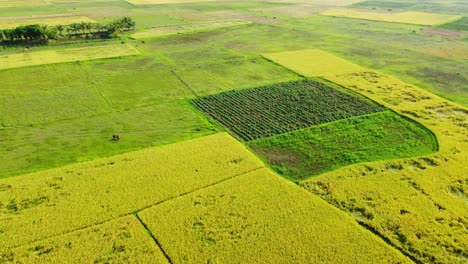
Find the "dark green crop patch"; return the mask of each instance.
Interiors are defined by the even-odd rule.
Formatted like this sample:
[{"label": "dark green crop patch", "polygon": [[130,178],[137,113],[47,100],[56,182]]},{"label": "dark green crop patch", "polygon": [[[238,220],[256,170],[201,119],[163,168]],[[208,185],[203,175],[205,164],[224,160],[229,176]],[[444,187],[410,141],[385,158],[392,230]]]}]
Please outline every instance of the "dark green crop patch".
[{"label": "dark green crop patch", "polygon": [[276,84],[247,90],[232,91],[197,99],[193,101],[198,108],[244,140],[248,141],[280,134],[342,119],[382,111],[384,108],[356,96],[336,90],[323,83],[311,80],[301,80],[292,82]]}]

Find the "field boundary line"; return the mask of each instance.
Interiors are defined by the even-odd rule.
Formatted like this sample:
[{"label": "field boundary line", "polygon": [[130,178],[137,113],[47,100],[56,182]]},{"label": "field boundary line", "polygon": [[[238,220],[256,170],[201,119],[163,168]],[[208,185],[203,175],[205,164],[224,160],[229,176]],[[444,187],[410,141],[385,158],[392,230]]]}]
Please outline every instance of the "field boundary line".
[{"label": "field boundary line", "polygon": [[171,71],[178,79],[182,84],[194,94],[197,98],[200,97],[184,80],[177,74],[175,69],[172,69]]},{"label": "field boundary line", "polygon": [[161,244],[157,239],[152,232],[148,227],[145,222],[141,219],[137,213],[134,213],[133,215],[145,230],[152,239],[153,241],[159,248],[170,264],[174,263],[173,262],[170,257],[167,253],[163,248]]},{"label": "field boundary line", "polygon": [[[355,93],[367,99],[380,106],[385,108],[386,111],[390,111],[411,122],[418,126],[419,126],[428,131],[429,131],[433,138],[433,142],[435,150],[434,154],[439,152],[440,150],[440,146],[439,141],[435,133],[430,129],[421,123],[402,112],[386,106],[380,103],[365,95],[347,88],[347,87],[337,83],[330,80],[326,77],[319,77],[319,78],[338,86],[342,89],[350,91],[351,93]],[[380,72],[376,71],[370,70],[370,72],[378,73]],[[383,73],[383,75],[392,77],[394,76],[388,75]]]},{"label": "field boundary line", "polygon": [[166,199],[152,204],[136,210],[126,213],[121,214],[101,221],[80,227],[54,235],[48,236],[25,243],[9,247],[7,248],[11,249],[18,248],[26,245],[30,245],[38,242],[57,237],[72,233],[86,229],[95,226],[103,224],[121,218],[129,216],[134,215],[142,211],[151,207],[156,206],[161,204],[190,194],[222,183],[243,175],[262,169],[268,168],[264,166],[254,168],[242,173],[234,175],[211,184],[198,188],[192,190],[179,195],[170,197]]},{"label": "field boundary line", "polygon": [[214,183],[192,190],[170,198],[161,201],[144,207],[133,212],[131,213],[138,213],[144,210],[164,203],[179,198],[186,196],[193,193],[207,188],[215,186],[222,183],[226,181],[228,181],[241,176],[258,170],[266,168],[264,165],[263,166],[255,168],[239,174],[236,174],[227,178],[223,179],[220,180]]}]

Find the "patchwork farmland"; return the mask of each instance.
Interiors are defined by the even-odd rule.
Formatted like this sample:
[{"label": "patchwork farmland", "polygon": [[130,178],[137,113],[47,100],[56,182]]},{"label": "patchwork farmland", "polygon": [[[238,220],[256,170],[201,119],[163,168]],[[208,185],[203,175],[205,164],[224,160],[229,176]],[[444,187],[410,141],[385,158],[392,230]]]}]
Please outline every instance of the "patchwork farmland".
[{"label": "patchwork farmland", "polygon": [[0,214],[0,263],[382,263],[466,263],[468,259],[468,140],[468,73],[466,32],[467,5],[461,1],[337,0],[200,1],[196,0],[33,0],[0,1]]}]

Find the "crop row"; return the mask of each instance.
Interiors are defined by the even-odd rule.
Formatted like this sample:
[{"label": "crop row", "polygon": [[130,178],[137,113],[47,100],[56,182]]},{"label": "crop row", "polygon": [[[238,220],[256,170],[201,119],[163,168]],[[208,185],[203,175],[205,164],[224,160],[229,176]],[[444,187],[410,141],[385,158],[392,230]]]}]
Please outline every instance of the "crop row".
[{"label": "crop row", "polygon": [[194,100],[194,104],[200,109],[246,141],[266,137],[337,120],[370,113],[382,111],[382,107],[371,104],[359,98],[336,90],[324,84],[310,80],[303,80],[293,82],[277,84],[248,90],[231,91]]}]

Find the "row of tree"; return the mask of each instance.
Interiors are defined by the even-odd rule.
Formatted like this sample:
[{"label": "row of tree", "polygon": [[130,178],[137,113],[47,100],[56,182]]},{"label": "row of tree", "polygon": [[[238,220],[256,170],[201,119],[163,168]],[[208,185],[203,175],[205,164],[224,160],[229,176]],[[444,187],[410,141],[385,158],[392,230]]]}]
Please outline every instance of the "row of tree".
[{"label": "row of tree", "polygon": [[37,43],[44,44],[51,40],[86,38],[107,38],[116,37],[126,31],[133,30],[136,24],[130,17],[124,17],[107,24],[93,23],[88,23],[84,22],[80,23],[74,23],[67,25],[50,26],[34,24],[21,26],[11,29],[0,29],[0,43],[5,44],[13,44],[22,43],[33,44]]}]

